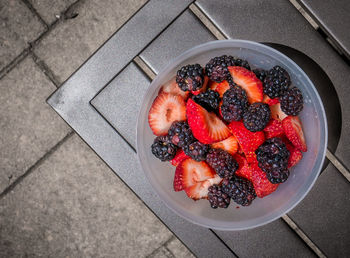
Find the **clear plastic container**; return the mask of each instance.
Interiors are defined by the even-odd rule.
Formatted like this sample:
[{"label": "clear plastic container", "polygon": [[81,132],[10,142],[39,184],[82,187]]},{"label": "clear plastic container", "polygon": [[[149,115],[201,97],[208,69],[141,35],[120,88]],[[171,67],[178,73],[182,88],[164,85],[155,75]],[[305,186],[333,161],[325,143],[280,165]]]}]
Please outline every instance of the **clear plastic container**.
[{"label": "clear plastic container", "polygon": [[[327,125],[325,112],[320,98],[313,84],[300,67],[289,58],[273,48],[254,42],[242,40],[225,40],[206,43],[192,48],[176,58],[161,71],[151,84],[144,98],[138,118],[137,131],[137,151],[140,162],[146,176],[157,193],[167,206],[179,215],[196,224],[206,227],[221,230],[240,230],[252,228],[263,225],[279,218],[292,209],[305,197],[315,182],[320,172],[325,156],[327,141]],[[236,56],[247,60],[253,69],[258,68],[269,69],[276,65],[282,66],[289,72],[293,85],[297,86],[302,92],[304,97],[304,108],[299,116],[302,122],[308,148],[300,163],[291,169],[290,177],[285,183],[281,184],[275,192],[264,198],[256,198],[250,206],[237,208],[234,202],[226,209],[211,209],[207,200],[194,201],[188,198],[184,191],[176,193],[173,189],[173,181],[175,169],[169,162],[161,162],[152,155],[150,147],[155,137],[149,127],[147,118],[150,107],[162,84],[170,80],[181,66],[192,63],[197,63],[204,65],[212,58],[223,54]]]}]

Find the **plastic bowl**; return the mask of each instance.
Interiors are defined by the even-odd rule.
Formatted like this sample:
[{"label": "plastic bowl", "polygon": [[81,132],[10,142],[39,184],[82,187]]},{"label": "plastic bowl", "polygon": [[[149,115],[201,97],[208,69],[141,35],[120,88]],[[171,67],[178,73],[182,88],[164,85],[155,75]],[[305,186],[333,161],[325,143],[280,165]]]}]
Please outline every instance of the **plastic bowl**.
[{"label": "plastic bowl", "polygon": [[[325,111],[320,98],[313,84],[300,67],[289,58],[273,48],[254,42],[242,40],[225,40],[206,43],[195,47],[185,52],[176,58],[161,71],[151,84],[144,98],[138,118],[137,131],[137,152],[140,163],[149,181],[157,193],[167,206],[180,216],[196,224],[206,227],[221,230],[243,230],[263,225],[279,218],[292,209],[305,197],[315,182],[320,172],[325,156],[327,141],[327,125]],[[281,184],[275,192],[264,198],[256,198],[250,206],[237,208],[234,202],[226,209],[211,209],[207,200],[194,201],[188,198],[184,191],[176,193],[173,189],[173,180],[175,168],[168,162],[161,162],[152,155],[150,148],[154,138],[148,124],[148,111],[162,84],[170,80],[181,66],[193,63],[204,65],[212,58],[223,54],[235,56],[247,60],[253,69],[258,68],[269,69],[276,65],[282,66],[289,72],[293,85],[297,86],[302,92],[304,97],[304,108],[299,116],[302,122],[308,148],[300,163],[291,169],[290,177],[285,183]]]}]

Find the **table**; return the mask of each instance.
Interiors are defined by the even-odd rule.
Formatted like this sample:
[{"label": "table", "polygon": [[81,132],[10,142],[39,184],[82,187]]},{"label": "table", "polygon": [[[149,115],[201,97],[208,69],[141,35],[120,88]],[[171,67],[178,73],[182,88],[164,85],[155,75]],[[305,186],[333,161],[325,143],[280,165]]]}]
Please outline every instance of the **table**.
[{"label": "table", "polygon": [[[349,135],[350,123],[346,118],[350,117],[350,86],[350,69],[346,58],[348,47],[343,48],[345,55],[340,55],[322,35],[340,35],[329,33],[321,33],[313,28],[296,7],[297,2],[264,0],[253,1],[225,0],[220,1],[200,0],[196,1],[184,0],[150,0],[134,15],[81,66],[47,101],[56,111],[84,140],[172,232],[198,257],[300,257],[327,256],[350,257],[350,249],[346,240],[350,238],[350,194],[349,190],[350,172],[350,139]],[[285,216],[265,226],[245,231],[231,232],[208,229],[192,224],[177,216],[165,206],[154,192],[147,181],[137,160],[135,148],[137,114],[143,97],[151,80],[170,60],[193,46],[220,38],[235,38],[252,40],[269,44],[293,58],[307,73],[317,87],[323,99],[328,116],[329,132],[327,159],[330,161],[308,195],[298,206]],[[348,37],[333,37],[332,40],[337,40],[337,46],[349,46]],[[320,15],[316,17],[316,23],[327,24],[327,19]],[[349,7],[349,3],[342,2]]]}]

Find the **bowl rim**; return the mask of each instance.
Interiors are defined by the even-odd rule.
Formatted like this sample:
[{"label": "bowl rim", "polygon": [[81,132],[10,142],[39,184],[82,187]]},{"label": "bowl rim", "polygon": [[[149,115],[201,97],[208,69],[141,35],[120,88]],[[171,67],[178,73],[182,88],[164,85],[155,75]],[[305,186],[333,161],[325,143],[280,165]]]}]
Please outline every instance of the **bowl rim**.
[{"label": "bowl rim", "polygon": [[[323,103],[313,83],[305,72],[289,57],[277,50],[264,44],[248,40],[236,39],[228,39],[226,40],[216,40],[197,45],[183,52],[175,58],[169,61],[169,62],[156,76],[152,81],[144,96],[137,116],[136,135],[136,148],[138,161],[144,174],[145,174],[148,181],[155,192],[166,206],[177,215],[184,219],[202,227],[211,228],[216,230],[229,231],[245,230],[254,228],[265,225],[280,218],[293,209],[302,201],[312,188],[316,181],[321,171],[326,154],[328,137],[328,130],[326,114],[324,108]],[[232,44],[232,47],[237,47],[242,44],[242,48],[254,49],[254,47],[264,48],[266,50],[276,54],[290,62],[292,66],[296,67],[298,71],[302,74],[311,86],[311,89],[315,95],[321,109],[320,113],[323,119],[320,119],[320,124],[323,125],[324,135],[323,139],[320,139],[322,148],[316,158],[315,166],[318,165],[317,172],[306,190],[303,194],[299,195],[296,194],[292,204],[286,207],[285,205],[273,213],[268,216],[272,217],[259,223],[247,226],[237,226],[237,222],[231,223],[229,225],[235,225],[235,227],[220,226],[209,224],[199,222],[184,214],[183,214],[174,207],[169,204],[166,197],[162,195],[161,191],[155,187],[153,181],[143,165],[142,156],[141,158],[142,149],[140,145],[140,130],[142,125],[140,123],[143,107],[148,95],[152,93],[153,85],[158,84],[159,77],[168,70],[170,70],[177,66],[184,60],[181,59],[187,59],[196,54],[210,50],[214,48],[217,49],[231,47],[226,44]]]}]

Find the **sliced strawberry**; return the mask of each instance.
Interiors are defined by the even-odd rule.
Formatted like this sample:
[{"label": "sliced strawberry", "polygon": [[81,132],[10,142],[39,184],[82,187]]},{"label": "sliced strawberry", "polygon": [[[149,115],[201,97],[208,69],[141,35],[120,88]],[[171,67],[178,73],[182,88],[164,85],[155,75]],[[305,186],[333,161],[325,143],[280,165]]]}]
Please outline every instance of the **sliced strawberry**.
[{"label": "sliced strawberry", "polygon": [[181,90],[176,81],[175,77],[174,77],[163,85],[160,89],[158,95],[159,95],[163,92],[169,93],[174,95],[178,95],[182,96],[185,100],[187,99],[190,93],[191,92],[186,91],[186,92]]},{"label": "sliced strawberry", "polygon": [[215,177],[209,179],[195,184],[191,186],[186,188],[185,191],[188,197],[193,199],[196,200],[207,198],[208,194],[208,189],[211,185],[215,184],[219,184],[222,180],[218,175],[213,176]]},{"label": "sliced strawberry", "polygon": [[231,131],[238,141],[246,157],[248,162],[254,161],[255,157],[255,150],[263,143],[265,139],[264,134],[262,131],[256,132],[252,132],[245,128],[244,124],[241,122],[239,122],[234,121],[229,124],[229,127]]},{"label": "sliced strawberry", "polygon": [[186,116],[187,114],[188,123],[196,139],[205,144],[209,144],[223,140],[227,138],[231,135],[230,131],[227,127],[214,113],[206,111],[205,109],[191,99],[189,99],[187,103]]},{"label": "sliced strawberry", "polygon": [[268,180],[265,172],[264,172],[258,167],[257,162],[255,162],[251,164],[252,172],[252,180],[254,187],[256,193],[259,198],[262,198],[270,194],[275,191],[278,187],[279,184],[273,184]]},{"label": "sliced strawberry", "polygon": [[220,83],[213,81],[210,80],[208,84],[209,89],[214,90],[215,91],[217,87]]},{"label": "sliced strawberry", "polygon": [[271,119],[267,125],[264,129],[263,131],[265,132],[266,139],[267,139],[283,135],[284,133],[284,132],[281,121],[275,119]]},{"label": "sliced strawberry", "polygon": [[225,92],[229,89],[230,89],[229,83],[225,80],[223,81],[220,83],[219,83],[215,89],[215,91],[217,91],[220,95],[221,99],[222,98]]},{"label": "sliced strawberry", "polygon": [[193,160],[189,158],[184,160],[176,167],[173,185],[175,191],[180,191],[197,183],[212,178],[216,175],[215,171],[204,161],[198,162]]},{"label": "sliced strawberry", "polygon": [[235,83],[240,86],[245,90],[247,94],[248,100],[251,103],[258,102],[262,102],[263,98],[263,88],[262,83],[256,76],[253,72],[248,70],[248,69],[238,66],[230,66],[232,67],[228,67],[230,73]]},{"label": "sliced strawberry", "polygon": [[236,171],[235,175],[246,178],[246,179],[251,180],[252,176],[252,171],[250,166],[247,160],[242,156],[238,154],[237,154],[233,156],[237,162],[239,166],[238,170]]},{"label": "sliced strawberry", "polygon": [[277,98],[272,99],[266,95],[264,95],[263,99],[263,103],[265,103],[269,105],[269,106],[278,104],[279,103],[279,99]]},{"label": "sliced strawberry", "polygon": [[148,120],[150,127],[155,135],[159,136],[162,135],[166,135],[171,125],[174,121],[179,121],[186,120],[186,113],[185,102],[183,98],[179,95],[175,95],[168,93],[163,92],[155,98],[149,112],[148,116]]},{"label": "sliced strawberry", "polygon": [[175,156],[170,162],[173,166],[178,166],[180,162],[181,163],[184,159],[190,158],[190,157],[186,155],[182,149],[181,149],[179,150],[178,150]]},{"label": "sliced strawberry", "polygon": [[290,141],[295,147],[303,152],[307,152],[307,147],[302,128],[302,126],[301,122],[297,116],[289,116],[284,119],[283,119],[282,123],[285,134]]},{"label": "sliced strawberry", "polygon": [[222,149],[226,151],[232,155],[236,153],[238,149],[238,144],[237,140],[234,136],[230,136],[230,137],[222,141],[215,143],[211,144],[212,149],[213,148],[217,148]]},{"label": "sliced strawberry", "polygon": [[296,165],[302,158],[302,156],[303,156],[301,151],[288,142],[285,142],[285,144],[290,153],[290,155],[288,161],[288,168],[289,168]]},{"label": "sliced strawberry", "polygon": [[278,104],[272,105],[270,106],[271,114],[271,118],[281,121],[286,117],[288,116],[281,110],[279,102]]},{"label": "sliced strawberry", "polygon": [[204,80],[202,88],[196,91],[191,91],[191,92],[193,95],[197,95],[201,93],[206,91],[208,85],[209,79],[207,76],[204,76]]}]

